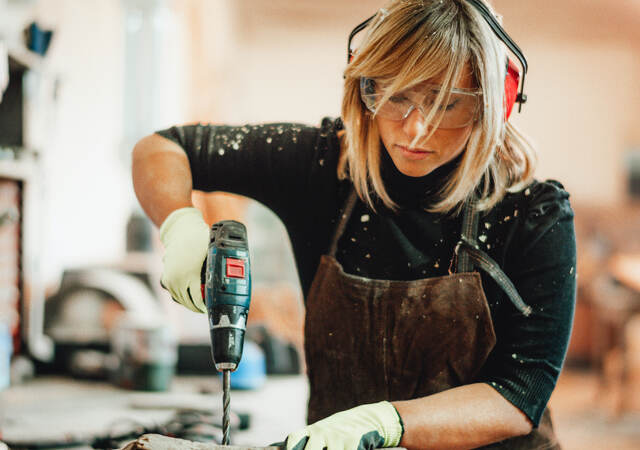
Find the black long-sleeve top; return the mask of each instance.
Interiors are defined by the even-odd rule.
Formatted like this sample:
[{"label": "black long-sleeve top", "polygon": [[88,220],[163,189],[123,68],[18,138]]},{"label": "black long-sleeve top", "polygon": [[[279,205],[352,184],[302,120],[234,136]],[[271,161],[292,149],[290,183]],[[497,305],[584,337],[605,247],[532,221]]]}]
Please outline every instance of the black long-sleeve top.
[{"label": "black long-sleeve top", "polygon": [[[481,270],[481,275],[497,338],[497,343],[475,381],[488,383],[529,417],[537,426],[561,370],[571,330],[575,299],[576,275],[576,253],[572,211],[568,194],[558,181],[535,182],[519,192],[508,193],[500,203],[480,216],[478,243],[503,269],[533,312],[528,318],[518,312],[497,284]],[[195,190],[232,192],[255,199],[274,211],[284,224],[290,237],[303,293],[307,295],[321,255],[327,253],[331,238],[351,186],[349,180],[338,180],[336,172],[340,147],[337,133],[342,127],[342,121],[325,118],[319,127],[287,123],[239,126],[193,125],[173,127],[157,133],[181,145],[188,156]],[[456,166],[459,158],[422,177],[407,177],[397,170],[386,151],[382,150],[382,176],[388,192],[402,208],[394,213],[379,202],[374,213],[364,202],[358,201],[338,245],[337,258],[347,273],[375,279],[411,280],[446,275],[461,228],[461,217],[424,212],[431,195]]]}]

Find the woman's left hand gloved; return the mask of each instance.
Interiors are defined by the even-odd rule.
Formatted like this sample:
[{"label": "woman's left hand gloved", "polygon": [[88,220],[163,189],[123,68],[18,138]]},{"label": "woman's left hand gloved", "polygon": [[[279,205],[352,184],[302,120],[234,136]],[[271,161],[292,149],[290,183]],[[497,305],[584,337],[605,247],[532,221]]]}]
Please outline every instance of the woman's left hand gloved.
[{"label": "woman's left hand gloved", "polygon": [[397,447],[404,432],[401,419],[394,406],[386,400],[378,403],[363,405],[337,413],[289,435],[286,440],[286,450],[307,450],[340,449],[369,450],[384,447]]}]

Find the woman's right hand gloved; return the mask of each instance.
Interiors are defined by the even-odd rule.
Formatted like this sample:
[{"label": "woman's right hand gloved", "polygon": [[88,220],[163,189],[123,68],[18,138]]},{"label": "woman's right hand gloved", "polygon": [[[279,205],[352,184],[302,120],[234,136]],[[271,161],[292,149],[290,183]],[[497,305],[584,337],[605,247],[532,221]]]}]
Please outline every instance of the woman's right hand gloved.
[{"label": "woman's right hand gloved", "polygon": [[161,281],[162,286],[169,291],[174,301],[196,312],[206,313],[206,307],[202,298],[201,289],[201,270],[206,257],[209,240],[209,228],[198,209],[191,207],[186,207],[175,210],[165,219],[160,228],[160,237],[165,249],[163,260],[164,265]]}]

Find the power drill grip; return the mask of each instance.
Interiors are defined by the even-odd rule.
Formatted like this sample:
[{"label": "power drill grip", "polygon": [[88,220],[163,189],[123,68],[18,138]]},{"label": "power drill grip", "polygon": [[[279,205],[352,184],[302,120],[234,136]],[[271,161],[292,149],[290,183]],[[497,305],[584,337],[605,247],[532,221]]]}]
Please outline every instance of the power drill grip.
[{"label": "power drill grip", "polygon": [[218,371],[236,369],[242,356],[244,337],[251,296],[250,262],[246,229],[242,223],[228,220],[215,223],[211,229],[204,276],[204,297],[207,311],[211,337],[213,362]]}]

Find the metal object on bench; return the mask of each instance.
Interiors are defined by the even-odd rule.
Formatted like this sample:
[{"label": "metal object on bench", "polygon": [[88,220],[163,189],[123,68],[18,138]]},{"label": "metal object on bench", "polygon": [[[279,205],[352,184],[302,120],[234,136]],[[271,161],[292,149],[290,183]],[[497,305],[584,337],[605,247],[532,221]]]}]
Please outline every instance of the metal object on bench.
[{"label": "metal object on bench", "polygon": [[144,317],[148,323],[162,324],[166,320],[153,293],[145,283],[136,277],[120,271],[104,268],[88,268],[65,271],[59,291],[47,300],[43,327],[46,335],[54,341],[56,346],[56,354],[51,366],[56,368],[67,367],[74,353],[88,349],[102,351],[106,356],[111,346],[111,335],[119,321],[125,314],[131,317]]}]

